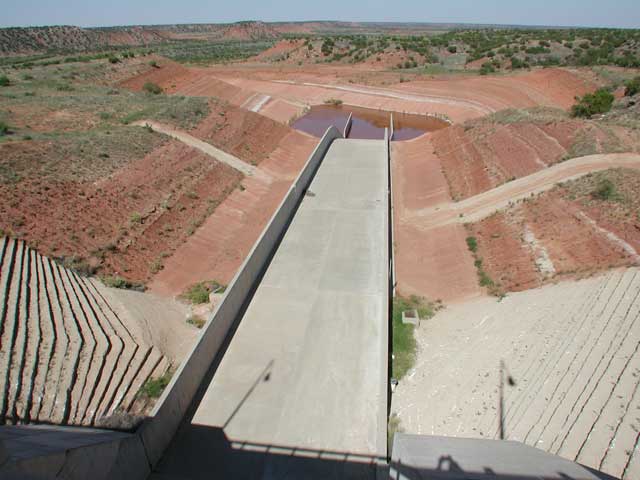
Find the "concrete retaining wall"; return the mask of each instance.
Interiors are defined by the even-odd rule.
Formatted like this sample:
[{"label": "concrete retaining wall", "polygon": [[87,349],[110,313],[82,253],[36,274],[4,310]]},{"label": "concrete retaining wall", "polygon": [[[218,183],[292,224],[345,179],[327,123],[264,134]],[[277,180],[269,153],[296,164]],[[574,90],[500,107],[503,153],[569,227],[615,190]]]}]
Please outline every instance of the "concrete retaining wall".
[{"label": "concrete retaining wall", "polygon": [[384,399],[385,404],[383,409],[380,410],[379,427],[377,442],[378,446],[377,451],[387,457],[389,451],[387,431],[388,419],[390,411],[390,405],[391,393],[389,380],[391,375],[391,364],[390,359],[392,336],[391,338],[392,302],[393,282],[392,237],[391,232],[392,230],[390,177],[389,148],[389,130],[385,128],[384,142],[386,167],[388,183],[387,188],[387,209],[385,217],[385,231],[389,233],[385,237],[385,252],[388,267],[389,265],[388,282],[389,288],[388,293],[385,297],[385,305],[383,305],[382,331],[380,349],[381,347],[382,375],[380,382],[380,398]]},{"label": "concrete retaining wall", "polygon": [[389,138],[388,136],[389,141],[392,141],[394,136],[394,126],[393,113],[391,113],[390,116],[390,121],[389,134]]},{"label": "concrete retaining wall", "polygon": [[197,342],[185,359],[156,405],[151,418],[146,421],[139,430],[151,467],[155,466],[177,430],[193,400],[203,380],[225,340],[229,331],[239,319],[244,309],[249,302],[273,254],[277,248],[306,190],[333,140],[343,136],[335,127],[330,127],[322,138],[265,229],[227,289],[224,298],[205,326]]},{"label": "concrete retaining wall", "polygon": [[345,139],[348,138],[352,125],[352,118],[353,114],[351,113],[350,113],[344,128],[343,132],[343,136]]}]

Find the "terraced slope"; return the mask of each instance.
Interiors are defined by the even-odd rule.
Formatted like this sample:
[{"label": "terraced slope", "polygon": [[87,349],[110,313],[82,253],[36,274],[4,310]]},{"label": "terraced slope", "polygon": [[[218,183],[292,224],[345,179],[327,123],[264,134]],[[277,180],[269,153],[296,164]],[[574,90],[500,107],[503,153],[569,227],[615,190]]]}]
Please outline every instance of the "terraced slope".
[{"label": "terraced slope", "polygon": [[392,410],[398,412],[406,432],[464,437],[499,438],[499,366],[502,359],[516,383],[514,387],[505,386],[505,438],[517,440],[597,469],[624,480],[640,478],[640,432],[638,426],[638,413],[640,409],[640,268],[613,270],[605,275],[576,282],[568,282],[510,295],[500,302],[493,299],[480,299],[449,307],[416,330],[420,351],[415,371],[402,380],[394,396]]},{"label": "terraced slope", "polygon": [[78,425],[104,425],[107,418],[117,412],[140,413],[145,407],[145,401],[137,401],[136,394],[149,377],[160,377],[169,369],[169,362],[156,347],[140,341],[132,331],[131,319],[121,317],[106,299],[105,287],[99,282],[79,276],[34,251],[22,241],[5,238],[0,239],[0,395],[0,424],[43,423]]}]

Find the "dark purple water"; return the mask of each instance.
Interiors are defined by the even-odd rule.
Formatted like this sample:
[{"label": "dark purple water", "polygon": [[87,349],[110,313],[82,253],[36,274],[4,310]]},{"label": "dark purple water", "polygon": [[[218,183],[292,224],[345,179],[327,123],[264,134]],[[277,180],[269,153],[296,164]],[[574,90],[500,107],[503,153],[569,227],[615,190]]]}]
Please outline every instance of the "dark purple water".
[{"label": "dark purple water", "polygon": [[[384,139],[384,129],[389,126],[390,112],[346,105],[322,105],[311,107],[309,112],[295,121],[292,126],[297,129],[321,138],[329,126],[333,125],[342,131],[350,113],[353,113],[352,126],[348,138],[365,139]],[[428,116],[393,112],[394,122],[394,140],[408,140],[419,136],[425,133],[447,127],[448,123],[442,120]]]}]

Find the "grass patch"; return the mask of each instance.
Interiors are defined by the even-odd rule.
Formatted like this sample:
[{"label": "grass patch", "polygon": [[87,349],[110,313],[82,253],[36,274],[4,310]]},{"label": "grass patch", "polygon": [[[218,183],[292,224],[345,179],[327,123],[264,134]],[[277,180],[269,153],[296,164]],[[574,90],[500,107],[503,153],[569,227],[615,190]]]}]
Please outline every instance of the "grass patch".
[{"label": "grass patch", "polygon": [[141,291],[145,291],[145,287],[142,283],[133,282],[116,275],[112,276],[104,276],[100,277],[103,284],[108,287],[122,289]]},{"label": "grass patch", "polygon": [[412,296],[408,298],[398,296],[393,299],[392,326],[392,376],[398,380],[405,376],[413,366],[415,362],[417,344],[414,335],[414,324],[402,324],[402,311],[416,309],[421,319],[428,319],[433,316],[438,307],[428,302],[423,298],[416,296]]},{"label": "grass patch", "polygon": [[483,268],[483,261],[478,252],[478,242],[475,236],[467,236],[466,241],[467,245],[474,258],[474,266],[475,266],[480,286],[487,288],[488,292],[492,295],[500,297],[504,296],[499,284],[496,283]]},{"label": "grass patch", "polygon": [[202,329],[205,324],[206,324],[206,320],[201,317],[197,315],[192,315],[187,319],[187,323],[192,325],[198,328],[198,329]]},{"label": "grass patch", "polygon": [[343,104],[343,101],[339,99],[333,98],[329,98],[324,101],[324,104],[329,105],[335,106],[339,106]]},{"label": "grass patch", "polygon": [[592,191],[592,196],[593,198],[605,201],[610,200],[615,200],[619,197],[614,183],[608,178],[604,178],[600,180],[600,181],[596,189]]},{"label": "grass patch", "polygon": [[180,298],[192,304],[201,304],[208,303],[210,293],[214,292],[221,293],[225,291],[226,287],[214,280],[204,281],[194,284],[186,289],[180,296]]},{"label": "grass patch", "polygon": [[163,89],[158,85],[152,82],[146,82],[142,87],[145,92],[155,95],[159,95],[159,94],[163,93]]},{"label": "grass patch", "polygon": [[139,394],[144,397],[151,398],[155,399],[160,397],[164,390],[170,382],[173,372],[168,371],[160,377],[156,378],[149,378],[141,388]]}]

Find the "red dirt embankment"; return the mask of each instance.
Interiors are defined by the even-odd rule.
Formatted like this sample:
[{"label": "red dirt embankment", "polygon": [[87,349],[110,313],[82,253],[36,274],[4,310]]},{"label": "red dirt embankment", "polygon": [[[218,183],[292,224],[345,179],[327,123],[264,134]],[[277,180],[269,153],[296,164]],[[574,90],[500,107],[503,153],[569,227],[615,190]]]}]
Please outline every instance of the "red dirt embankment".
[{"label": "red dirt embankment", "polygon": [[618,128],[613,128],[593,122],[564,118],[535,120],[527,120],[528,110],[499,112],[496,116],[514,115],[524,117],[513,123],[492,120],[492,117],[468,123],[463,126],[456,126],[434,133],[433,140],[435,150],[441,161],[450,189],[452,198],[457,201],[491,189],[508,181],[528,175],[568,158],[590,154],[636,151],[638,147],[637,134]]},{"label": "red dirt embankment", "polygon": [[276,149],[263,161],[258,165],[258,170],[265,174],[245,178],[242,182],[242,188],[234,191],[205,222],[165,263],[165,268],[155,276],[150,285],[151,291],[163,295],[177,295],[194,283],[205,280],[215,280],[224,284],[229,283],[283,198],[293,180],[297,175],[315,146],[317,140],[290,129],[288,134],[281,139]]},{"label": "red dirt embankment", "polygon": [[267,158],[279,146],[281,142],[290,132],[290,128],[262,115],[233,106],[225,102],[214,102],[211,107],[212,113],[205,119],[190,133],[203,140],[254,165],[258,165]]},{"label": "red dirt embankment", "polygon": [[[638,194],[640,190],[640,174],[637,170],[617,169],[595,173],[567,183],[468,226],[469,235],[476,237],[478,242],[478,255],[483,259],[483,268],[502,291],[518,291],[536,287],[544,283],[569,276],[579,277],[620,266],[636,265],[640,263],[640,206]],[[604,178],[610,180],[616,193],[608,200],[598,199],[595,194]]]},{"label": "red dirt embankment", "polygon": [[[16,233],[47,255],[80,259],[100,268],[101,273],[116,273],[135,281],[146,281],[155,270],[161,268],[164,258],[170,254],[208,214],[208,209],[216,206],[236,187],[241,177],[237,172],[198,151],[171,140],[139,160],[128,164],[111,175],[96,181],[68,180],[56,181],[46,177],[26,176],[13,184],[0,184],[0,214],[3,229]],[[1,148],[34,148],[35,142],[4,144]],[[38,154],[46,155],[46,148]]]},{"label": "red dirt embankment", "polygon": [[398,293],[405,295],[417,294],[433,300],[440,299],[448,303],[480,294],[474,271],[473,260],[465,244],[466,233],[463,226],[454,224],[428,230],[422,229],[412,221],[411,217],[414,212],[450,201],[447,183],[442,173],[439,159],[433,153],[429,135],[425,135],[414,140],[392,143],[392,164],[394,199],[394,251]]},{"label": "red dirt embankment", "polygon": [[148,82],[155,83],[161,87],[166,91],[170,91],[173,85],[189,77],[192,74],[188,68],[170,60],[156,57],[154,60],[158,66],[154,67],[149,64],[148,69],[139,74],[120,82],[119,86],[135,91],[142,91],[144,85]]}]

